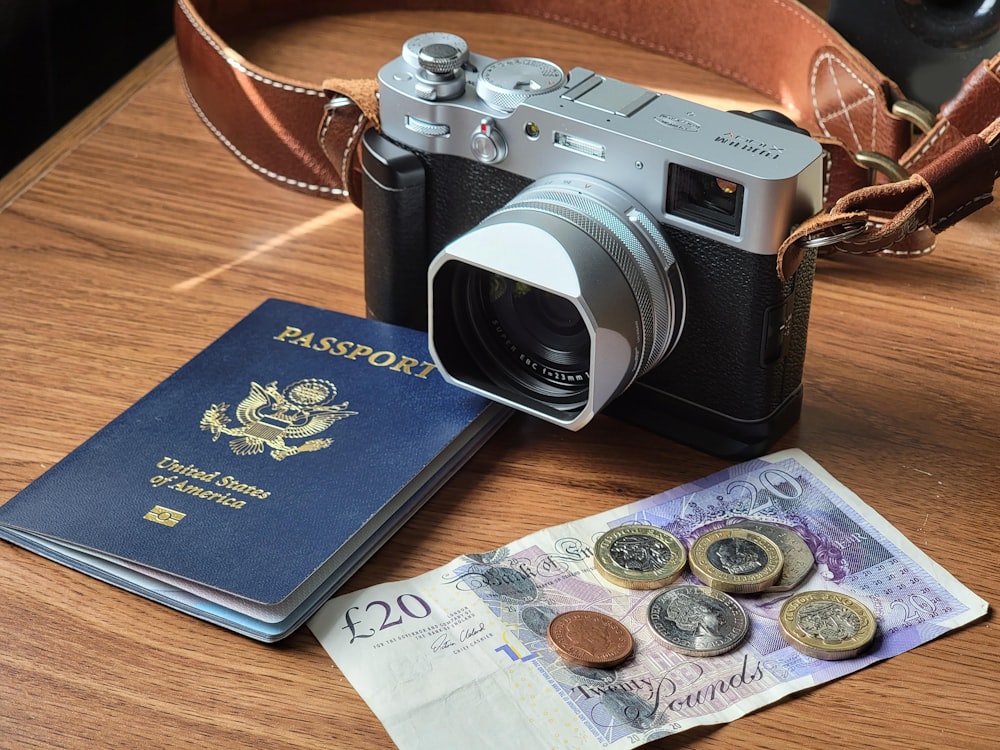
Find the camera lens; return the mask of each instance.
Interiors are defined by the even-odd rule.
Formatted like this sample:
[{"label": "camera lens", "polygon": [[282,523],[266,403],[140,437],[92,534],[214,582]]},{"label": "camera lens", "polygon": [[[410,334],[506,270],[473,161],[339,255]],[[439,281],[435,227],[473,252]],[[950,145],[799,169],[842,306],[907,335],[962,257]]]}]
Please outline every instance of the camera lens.
[{"label": "camera lens", "polygon": [[443,375],[451,382],[572,429],[580,427],[639,376],[663,360],[679,338],[684,316],[683,285],[672,253],[656,221],[639,203],[613,185],[578,175],[554,175],[535,182],[469,232],[451,243],[430,263],[430,350]]},{"label": "camera lens", "polygon": [[453,309],[468,311],[457,321],[463,340],[475,342],[469,349],[483,370],[500,374],[514,387],[528,395],[564,405],[585,401],[589,374],[590,338],[585,324],[577,308],[567,299],[489,271],[465,266],[452,284]]}]

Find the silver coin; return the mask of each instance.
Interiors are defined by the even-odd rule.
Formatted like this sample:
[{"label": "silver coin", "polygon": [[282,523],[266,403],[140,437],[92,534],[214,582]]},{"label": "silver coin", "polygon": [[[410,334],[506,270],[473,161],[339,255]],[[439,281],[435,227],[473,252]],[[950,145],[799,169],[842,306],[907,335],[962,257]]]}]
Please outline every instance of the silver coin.
[{"label": "silver coin", "polygon": [[739,646],[746,636],[749,628],[749,619],[743,607],[731,596],[723,592],[709,587],[690,584],[670,586],[651,600],[648,611],[648,621],[655,636],[672,650],[684,655],[697,657],[721,655]]},{"label": "silver coin", "polygon": [[744,520],[732,525],[736,527],[758,532],[777,544],[783,554],[784,562],[781,573],[777,581],[765,589],[765,591],[789,591],[800,585],[810,573],[815,563],[815,559],[812,552],[800,535],[791,528],[781,524],[750,520]]}]

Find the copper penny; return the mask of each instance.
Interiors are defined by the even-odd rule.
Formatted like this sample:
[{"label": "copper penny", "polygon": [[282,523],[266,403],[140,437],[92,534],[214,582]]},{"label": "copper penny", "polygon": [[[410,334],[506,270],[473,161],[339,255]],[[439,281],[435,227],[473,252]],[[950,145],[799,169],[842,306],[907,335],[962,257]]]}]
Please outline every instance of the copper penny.
[{"label": "copper penny", "polygon": [[609,668],[624,662],[632,655],[634,647],[633,637],[627,628],[617,620],[601,613],[587,610],[573,610],[558,615],[549,622],[547,633],[549,642],[556,653],[565,661],[576,665],[593,668]]}]

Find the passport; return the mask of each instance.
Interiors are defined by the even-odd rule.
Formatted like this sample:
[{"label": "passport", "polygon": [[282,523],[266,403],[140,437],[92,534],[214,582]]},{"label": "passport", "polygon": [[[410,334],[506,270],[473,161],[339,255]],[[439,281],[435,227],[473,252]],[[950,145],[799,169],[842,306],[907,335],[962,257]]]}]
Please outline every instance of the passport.
[{"label": "passport", "polygon": [[0,508],[0,538],[96,578],[255,639],[272,643],[290,634],[337,590],[500,427],[510,410],[445,382],[429,355],[426,333],[282,300],[266,301]]}]

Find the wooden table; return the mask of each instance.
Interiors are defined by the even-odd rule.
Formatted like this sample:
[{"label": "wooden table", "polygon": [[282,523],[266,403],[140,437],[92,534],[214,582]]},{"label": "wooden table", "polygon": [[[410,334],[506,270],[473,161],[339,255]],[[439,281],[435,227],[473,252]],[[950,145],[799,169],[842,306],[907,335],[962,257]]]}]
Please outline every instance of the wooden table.
[{"label": "wooden table", "polygon": [[[0,459],[0,502],[15,494],[269,295],[363,315],[361,215],[354,207],[297,194],[269,184],[233,159],[197,119],[184,96],[174,50],[167,45],[0,184],[0,371],[4,394]],[[802,419],[776,447],[802,447],[927,553],[987,600],[1000,600],[997,551],[1000,546],[1000,316],[999,208],[995,204],[941,236],[937,253],[917,261],[869,260],[822,261],[814,293]],[[0,747],[384,747],[392,744],[379,723],[305,627],[279,645],[265,646],[169,610],[2,543],[0,547]],[[645,497],[728,465],[604,415],[576,434],[518,415],[348,583],[349,590],[424,572],[466,551],[489,550],[541,528]],[[692,731],[658,747],[996,747],[1000,659],[993,613],[985,620],[836,682],[794,697],[730,724]],[[241,42],[240,50],[264,66],[315,81],[327,71],[370,77],[414,30],[443,29],[461,32],[476,50],[496,56],[539,52],[565,66],[588,64],[616,77],[724,107],[768,104],[732,82],[616,43],[525,19],[407,12],[301,24]],[[337,23],[348,28],[332,53],[328,35]]]}]

